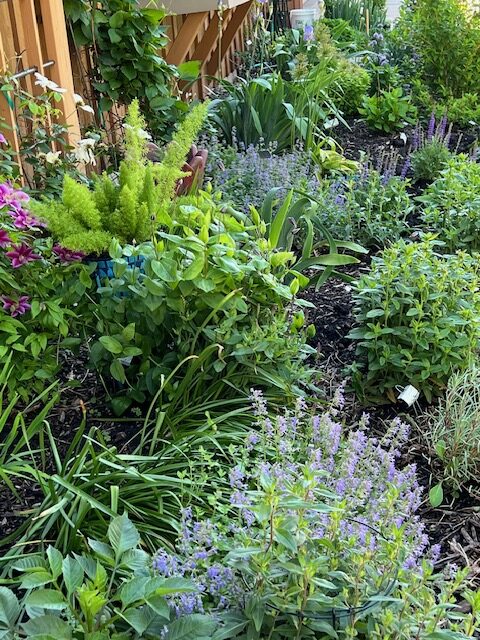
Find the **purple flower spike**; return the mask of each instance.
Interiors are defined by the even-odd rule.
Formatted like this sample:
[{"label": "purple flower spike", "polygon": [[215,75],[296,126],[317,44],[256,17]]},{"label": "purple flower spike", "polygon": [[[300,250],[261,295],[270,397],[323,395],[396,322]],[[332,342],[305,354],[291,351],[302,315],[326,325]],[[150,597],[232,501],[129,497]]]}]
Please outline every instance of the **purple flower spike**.
[{"label": "purple flower spike", "polygon": [[19,315],[24,315],[27,311],[31,309],[28,296],[22,296],[16,301],[13,299],[3,295],[0,299],[3,305],[3,309],[8,312],[9,312],[12,317],[16,317]]},{"label": "purple flower spike", "polygon": [[0,134],[0,144],[7,144],[7,141],[5,137],[1,132]]},{"label": "purple flower spike", "polygon": [[405,180],[406,178],[411,165],[411,158],[409,155],[406,160],[402,169],[401,174],[400,176],[402,180]]},{"label": "purple flower spike", "polygon": [[19,245],[13,245],[11,250],[5,254],[11,260],[12,268],[19,268],[24,265],[30,262],[41,259],[39,254],[35,254],[32,248],[25,244]]},{"label": "purple flower spike", "polygon": [[5,248],[11,245],[12,243],[11,239],[7,232],[4,230],[0,230],[0,248]]},{"label": "purple flower spike", "polygon": [[434,135],[436,122],[434,113],[432,113],[430,119],[427,134],[427,141],[431,141]]}]

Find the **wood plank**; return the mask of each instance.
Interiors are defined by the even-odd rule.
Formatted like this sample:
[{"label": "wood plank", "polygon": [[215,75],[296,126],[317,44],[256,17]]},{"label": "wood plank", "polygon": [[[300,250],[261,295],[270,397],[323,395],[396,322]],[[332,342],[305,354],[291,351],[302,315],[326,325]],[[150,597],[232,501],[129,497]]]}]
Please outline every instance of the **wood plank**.
[{"label": "wood plank", "polygon": [[208,11],[194,13],[188,14],[185,20],[181,26],[167,54],[166,59],[168,63],[178,65],[184,62],[206,17],[208,16]]},{"label": "wood plank", "polygon": [[194,51],[190,59],[201,61],[203,67],[217,43],[219,35],[219,19],[218,12],[215,12],[209,23],[209,24],[206,30]]},{"label": "wood plank", "polygon": [[[14,152],[15,160],[20,166],[19,157],[19,141],[15,115],[14,111],[10,107],[5,96],[0,92],[0,120],[5,123],[7,128],[1,127],[0,132],[4,135]],[[6,58],[6,52],[2,35],[2,30],[0,30],[0,73],[7,70],[8,61]]]},{"label": "wood plank", "polygon": [[252,0],[236,7],[232,12],[231,18],[226,27],[222,35],[221,41],[212,56],[211,60],[207,66],[207,74],[212,76],[221,70],[223,62],[237,32],[240,28],[247,16],[252,5]]},{"label": "wood plank", "polygon": [[41,13],[48,59],[55,60],[55,65],[49,69],[49,74],[52,80],[67,91],[62,96],[63,121],[68,127],[67,137],[70,144],[81,138],[80,128],[76,105],[74,99],[74,87],[72,70],[66,24],[62,0],[40,0]]},{"label": "wood plank", "polygon": [[[36,67],[41,74],[44,60],[41,45],[39,32],[36,15],[34,0],[18,0],[13,3],[13,12],[15,19],[15,25],[18,44],[17,55],[21,57],[23,69]],[[41,94],[43,90],[38,86],[34,84],[35,80],[33,76],[25,78],[28,90],[35,95]]]}]

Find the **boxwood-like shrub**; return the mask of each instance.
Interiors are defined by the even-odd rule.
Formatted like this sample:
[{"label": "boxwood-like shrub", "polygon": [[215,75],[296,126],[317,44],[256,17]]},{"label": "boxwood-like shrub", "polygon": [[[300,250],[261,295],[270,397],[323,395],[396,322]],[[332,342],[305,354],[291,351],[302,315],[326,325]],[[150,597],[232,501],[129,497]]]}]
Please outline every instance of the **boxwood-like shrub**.
[{"label": "boxwood-like shrub", "polygon": [[396,387],[412,384],[422,391],[429,400],[444,388],[453,370],[465,367],[478,347],[480,331],[480,267],[477,260],[462,252],[452,255],[439,255],[436,251],[436,242],[427,237],[423,242],[416,244],[400,241],[384,251],[381,256],[373,260],[371,272],[360,278],[354,291],[355,315],[358,326],[351,331],[350,337],[358,341],[357,362],[354,367],[353,377],[357,387],[369,396],[374,392],[387,395],[393,400]]}]

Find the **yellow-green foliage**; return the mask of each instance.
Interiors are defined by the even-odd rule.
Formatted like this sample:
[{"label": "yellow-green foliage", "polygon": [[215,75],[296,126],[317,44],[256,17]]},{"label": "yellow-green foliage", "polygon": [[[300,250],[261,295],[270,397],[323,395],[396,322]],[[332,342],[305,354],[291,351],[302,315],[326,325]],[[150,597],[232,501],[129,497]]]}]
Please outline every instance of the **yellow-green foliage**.
[{"label": "yellow-green foliage", "polygon": [[198,103],[187,116],[176,133],[168,146],[164,157],[161,163],[155,167],[154,174],[156,183],[157,201],[159,205],[159,209],[157,215],[160,221],[164,220],[170,203],[174,196],[177,180],[185,176],[185,173],[181,170],[185,162],[185,159],[206,117],[208,108],[208,103]]},{"label": "yellow-green foliage", "polygon": [[126,145],[125,158],[120,165],[117,184],[107,174],[96,178],[93,191],[65,175],[62,202],[44,201],[35,205],[35,212],[47,222],[49,228],[56,241],[69,249],[81,251],[87,254],[101,254],[107,250],[113,237],[122,244],[143,242],[151,236],[157,226],[168,222],[167,209],[175,194],[176,181],[185,175],[182,169],[191,146],[206,116],[207,105],[197,105],[186,118],[167,149],[162,163],[156,166],[147,160],[147,141],[144,120],[139,112],[138,100],[130,105],[126,121]]}]

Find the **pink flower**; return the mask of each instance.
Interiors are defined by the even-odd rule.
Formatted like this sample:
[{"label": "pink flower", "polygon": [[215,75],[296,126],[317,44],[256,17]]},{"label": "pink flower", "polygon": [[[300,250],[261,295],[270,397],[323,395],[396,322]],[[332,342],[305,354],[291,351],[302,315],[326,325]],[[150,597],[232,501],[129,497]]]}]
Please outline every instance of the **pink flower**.
[{"label": "pink flower", "polygon": [[68,263],[72,262],[81,261],[85,256],[85,254],[79,251],[74,251],[58,245],[53,246],[53,251],[58,257],[62,263]]},{"label": "pink flower", "polygon": [[10,183],[4,183],[0,185],[0,207],[10,205],[14,208],[21,208],[21,202],[28,202],[30,198],[26,193],[18,189],[13,188]]},{"label": "pink flower", "polygon": [[5,137],[1,132],[0,134],[0,144],[7,144],[7,141]]},{"label": "pink flower", "polygon": [[14,219],[14,226],[19,229],[24,229],[36,227],[42,227],[47,226],[43,222],[39,220],[27,211],[20,208],[7,211]]},{"label": "pink flower", "polygon": [[10,259],[13,268],[18,268],[27,263],[40,259],[40,255],[34,253],[32,248],[27,245],[23,243],[19,245],[13,245],[11,250],[5,254]]},{"label": "pink flower", "polygon": [[16,317],[24,314],[31,309],[28,296],[22,296],[16,301],[6,296],[1,296],[0,299],[3,304],[3,309],[8,312],[9,312],[12,317]]},{"label": "pink flower", "polygon": [[12,242],[10,237],[6,231],[4,230],[0,230],[0,248],[4,248],[10,246]]}]

